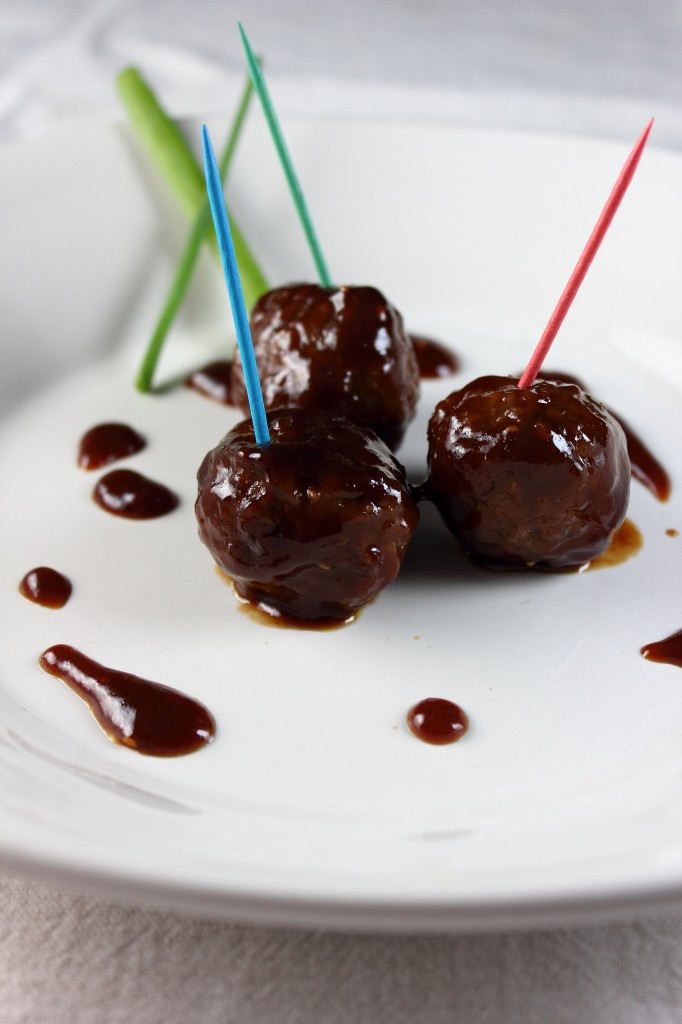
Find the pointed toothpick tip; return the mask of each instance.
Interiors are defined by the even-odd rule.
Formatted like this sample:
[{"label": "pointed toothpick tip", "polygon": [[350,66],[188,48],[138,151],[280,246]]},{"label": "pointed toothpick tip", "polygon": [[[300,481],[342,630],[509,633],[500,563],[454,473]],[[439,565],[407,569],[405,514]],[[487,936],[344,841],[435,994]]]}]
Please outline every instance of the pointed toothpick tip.
[{"label": "pointed toothpick tip", "polygon": [[632,149],[621,171],[583,251],[527,366],[519,381],[518,387],[525,388],[532,386],[551,346],[581,285],[588,270],[609,228],[617,210],[631,182],[654,123],[653,116]]},{"label": "pointed toothpick tip", "polygon": [[202,124],[202,143],[207,190],[235,327],[255,436],[257,444],[262,445],[269,443],[270,437],[249,324],[226,206],[223,193],[220,174],[207,127]]}]

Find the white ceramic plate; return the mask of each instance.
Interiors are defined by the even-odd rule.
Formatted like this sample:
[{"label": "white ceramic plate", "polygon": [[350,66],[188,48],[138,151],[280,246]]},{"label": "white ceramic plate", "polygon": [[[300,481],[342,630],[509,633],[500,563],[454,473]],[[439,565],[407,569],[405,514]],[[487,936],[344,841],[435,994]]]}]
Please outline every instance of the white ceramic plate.
[{"label": "white ceramic plate", "polygon": [[[617,568],[573,576],[495,575],[469,567],[435,517],[426,510],[400,578],[349,628],[329,633],[268,629],[242,615],[197,538],[192,509],[197,465],[236,415],[181,388],[160,399],[140,397],[129,384],[185,232],[171,200],[123,130],[94,126],[0,152],[0,297],[3,320],[0,621],[0,862],[7,867],[124,896],[242,919],[355,927],[465,929],[574,920],[679,903],[682,897],[682,673],[643,661],[639,647],[682,627],[678,596],[682,543],[665,532],[681,528],[679,428],[682,364],[679,269],[682,264],[682,160],[651,147],[558,340],[550,365],[582,376],[594,393],[628,418],[670,470],[675,490],[665,505],[634,484],[630,515],[646,538],[643,552]],[[415,480],[424,473],[426,421],[439,396],[481,372],[512,372],[524,365],[627,154],[628,145],[420,125],[297,121],[287,127],[333,274],[340,280],[378,284],[403,312],[411,329],[448,340],[463,358],[457,380],[425,384],[421,408],[401,455]],[[56,642],[70,643],[104,663],[173,685],[206,702],[218,720],[216,742],[199,754],[172,760],[145,758],[107,742],[79,700],[36,666],[40,651]],[[275,283],[310,277],[311,267],[260,118],[253,114],[228,190],[243,227]],[[129,464],[175,488],[181,509],[163,520],[135,524],[106,516],[88,498],[95,479],[75,467],[76,441],[94,422],[126,420],[149,436],[149,447]],[[206,257],[162,372],[198,365],[224,348],[232,331],[222,284]],[[435,748],[417,741],[405,729],[406,710],[426,695],[452,698],[470,713],[471,733],[453,747]],[[51,564],[73,578],[75,595],[62,611],[48,611],[19,598],[16,585],[28,568]]]}]

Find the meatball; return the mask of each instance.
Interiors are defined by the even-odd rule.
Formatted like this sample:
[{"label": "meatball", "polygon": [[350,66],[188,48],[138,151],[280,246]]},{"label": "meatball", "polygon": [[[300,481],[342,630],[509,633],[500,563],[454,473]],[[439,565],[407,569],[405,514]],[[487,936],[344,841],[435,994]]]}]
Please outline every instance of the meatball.
[{"label": "meatball", "polygon": [[[284,406],[316,407],[342,415],[362,426],[369,426],[393,450],[398,448],[414,415],[420,389],[418,365],[411,340],[404,330],[402,317],[378,290],[372,287],[348,286],[325,288],[315,284],[296,284],[269,292],[256,303],[251,316],[251,331],[266,409]],[[247,413],[248,405],[241,363],[237,352],[232,372],[231,390],[233,403]]]},{"label": "meatball", "polygon": [[429,422],[429,476],[424,490],[439,509],[447,525],[473,559],[491,567],[530,567],[553,570],[576,568],[592,560],[606,548],[625,517],[629,496],[630,466],[624,432],[612,415],[574,383],[540,380],[530,388],[519,389],[515,377],[487,376],[476,379],[438,404]]},{"label": "meatball", "polygon": [[199,491],[196,508],[200,536],[221,568],[231,577],[238,596],[273,614],[304,620],[348,620],[395,578],[419,515],[401,465],[375,433],[336,415],[297,407],[274,410],[269,416],[270,444],[256,444],[250,419],[237,424],[205,458],[198,472]]}]

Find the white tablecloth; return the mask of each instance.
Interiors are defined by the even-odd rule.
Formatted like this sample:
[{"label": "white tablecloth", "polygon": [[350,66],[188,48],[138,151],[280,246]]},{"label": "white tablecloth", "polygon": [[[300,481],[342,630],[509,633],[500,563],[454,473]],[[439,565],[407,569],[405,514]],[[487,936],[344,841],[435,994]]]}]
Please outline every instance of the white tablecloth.
[{"label": "white tablecloth", "polygon": [[[175,114],[222,112],[220,96],[232,97],[244,67],[234,24],[240,17],[267,62],[271,84],[284,111],[420,117],[597,133],[631,139],[650,115],[657,115],[657,143],[682,148],[682,4],[673,0],[492,0],[301,0],[296,5],[259,0],[243,5],[186,0],[3,0],[0,10],[0,140],[28,137],[67,117],[116,115],[113,75],[123,64],[140,64]],[[0,1024],[130,1024],[305,1022],[373,1022],[579,1024],[662,1024],[682,1017],[682,917],[532,933],[451,937],[372,936],[254,928],[112,903],[23,880],[0,878]]]},{"label": "white tablecloth", "polygon": [[559,1024],[666,1024],[679,1021],[682,989],[682,921],[678,918],[561,931],[460,937],[345,935],[231,925],[113,904],[21,882],[3,884],[0,926],[0,1023],[5,1024],[233,1024]]}]

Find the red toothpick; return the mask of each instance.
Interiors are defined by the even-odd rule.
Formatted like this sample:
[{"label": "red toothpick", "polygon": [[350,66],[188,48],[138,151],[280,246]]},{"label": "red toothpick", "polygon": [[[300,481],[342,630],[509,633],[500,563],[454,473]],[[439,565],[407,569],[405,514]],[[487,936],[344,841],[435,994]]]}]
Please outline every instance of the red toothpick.
[{"label": "red toothpick", "polygon": [[567,284],[526,368],[519,381],[519,388],[531,387],[536,377],[570,307],[599,248],[634,174],[654,121],[652,118],[633,148],[621,171],[619,176]]}]

